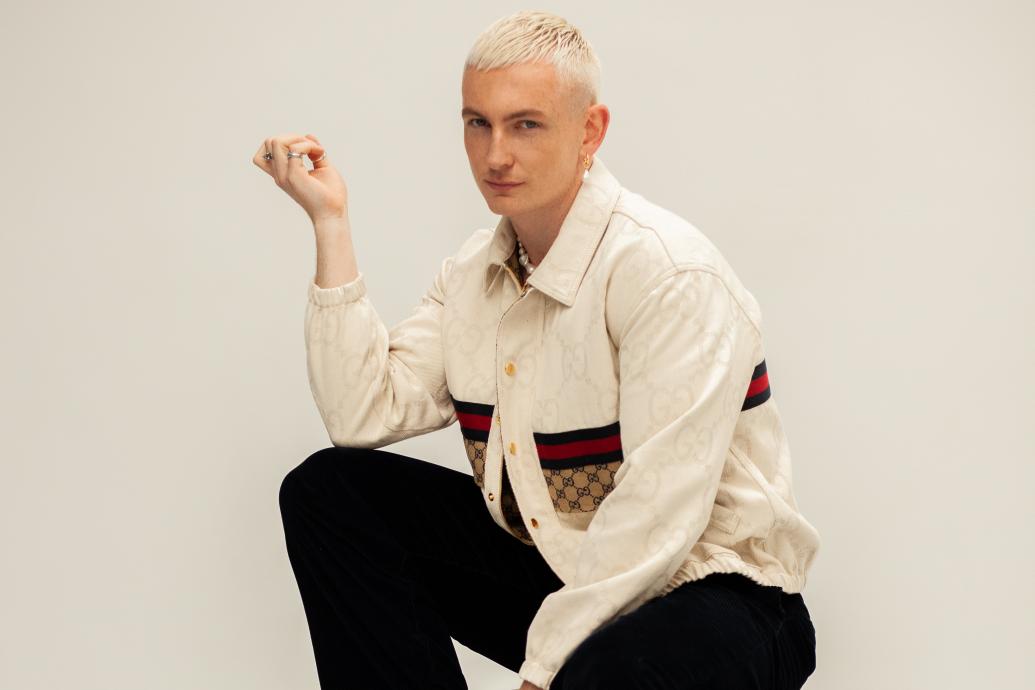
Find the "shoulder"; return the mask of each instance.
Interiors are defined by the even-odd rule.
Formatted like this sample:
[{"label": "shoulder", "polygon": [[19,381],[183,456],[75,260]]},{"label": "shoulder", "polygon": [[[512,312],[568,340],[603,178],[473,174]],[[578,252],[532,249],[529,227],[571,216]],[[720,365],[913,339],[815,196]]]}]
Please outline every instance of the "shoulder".
[{"label": "shoulder", "polygon": [[453,258],[458,262],[463,262],[468,261],[484,252],[491,240],[494,234],[494,228],[490,227],[483,227],[475,230],[466,237],[454,253]]},{"label": "shoulder", "polygon": [[757,329],[761,329],[761,312],[757,301],[714,242],[690,221],[630,190],[622,188],[605,236],[603,266],[608,273],[608,309],[616,327],[620,328],[632,310],[656,288],[667,281],[680,280],[677,276],[690,271],[711,274],[715,279],[701,279],[728,293]]},{"label": "shoulder", "polygon": [[439,275],[439,279],[443,293],[447,296],[451,294],[461,285],[477,276],[484,276],[486,264],[486,252],[494,234],[494,227],[483,227],[475,230],[465,237],[456,248],[452,251],[442,260]]}]

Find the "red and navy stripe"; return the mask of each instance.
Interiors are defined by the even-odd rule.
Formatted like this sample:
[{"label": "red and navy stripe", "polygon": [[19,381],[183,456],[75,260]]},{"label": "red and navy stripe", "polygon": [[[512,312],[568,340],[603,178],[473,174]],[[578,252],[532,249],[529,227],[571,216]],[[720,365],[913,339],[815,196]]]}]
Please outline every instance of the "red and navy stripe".
[{"label": "red and navy stripe", "polygon": [[742,411],[752,408],[761,404],[770,398],[771,394],[765,360],[763,359],[755,368],[753,373],[751,382],[748,388],[745,400],[742,406]]},{"label": "red and navy stripe", "polygon": [[462,435],[471,440],[487,442],[489,430],[491,425],[494,408],[493,404],[478,403],[453,399],[453,404],[456,411]]},{"label": "red and navy stripe", "polygon": [[623,460],[619,425],[619,421],[607,425],[553,433],[533,432],[541,467],[545,469],[563,469]]}]

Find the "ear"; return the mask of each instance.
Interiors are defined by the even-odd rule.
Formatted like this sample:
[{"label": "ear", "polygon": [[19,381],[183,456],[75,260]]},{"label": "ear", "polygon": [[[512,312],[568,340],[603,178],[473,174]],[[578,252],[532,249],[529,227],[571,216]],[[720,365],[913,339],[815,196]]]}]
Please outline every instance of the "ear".
[{"label": "ear", "polygon": [[606,105],[598,103],[588,107],[586,114],[584,137],[582,143],[583,148],[592,156],[603,142],[610,120],[610,112]]}]

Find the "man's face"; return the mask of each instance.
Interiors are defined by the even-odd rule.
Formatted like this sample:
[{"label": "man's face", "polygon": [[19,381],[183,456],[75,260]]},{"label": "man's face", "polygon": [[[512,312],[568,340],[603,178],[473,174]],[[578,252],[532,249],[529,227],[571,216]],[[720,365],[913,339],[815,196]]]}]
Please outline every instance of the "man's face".
[{"label": "man's face", "polygon": [[[586,131],[583,113],[576,115],[572,95],[561,89],[553,64],[526,63],[487,71],[465,70],[462,83],[464,142],[474,178],[490,209],[496,214],[517,217],[545,209],[562,202],[581,178],[581,150]],[[490,182],[518,182],[517,187],[494,188]]]}]

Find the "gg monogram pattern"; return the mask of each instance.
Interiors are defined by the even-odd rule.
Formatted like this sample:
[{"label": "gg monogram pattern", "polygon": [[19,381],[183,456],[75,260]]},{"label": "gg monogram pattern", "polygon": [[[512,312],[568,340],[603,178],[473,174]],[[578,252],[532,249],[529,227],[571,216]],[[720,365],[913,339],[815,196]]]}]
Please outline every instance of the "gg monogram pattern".
[{"label": "gg monogram pattern", "polygon": [[472,468],[474,481],[477,486],[484,487],[485,456],[488,444],[484,441],[473,440],[468,438],[464,438],[465,449]]},{"label": "gg monogram pattern", "polygon": [[590,512],[596,509],[614,486],[614,475],[619,465],[618,461],[610,463],[598,463],[580,468],[562,469],[549,468],[543,470],[556,510],[563,512]]},{"label": "gg monogram pattern", "polygon": [[595,511],[615,486],[615,475],[622,461],[621,440],[619,430],[619,421],[604,426],[556,433],[537,432],[533,434],[540,463],[555,509],[563,513]]},{"label": "gg monogram pattern", "polygon": [[819,534],[799,510],[792,487],[791,456],[771,379],[780,367],[767,359],[760,306],[710,238],[691,223],[621,185],[597,155],[545,256],[527,277],[516,259],[516,230],[507,216],[474,232],[443,261],[412,312],[389,329],[367,293],[364,274],[344,285],[323,289],[310,282],[305,317],[307,373],[314,400],[333,445],[379,447],[455,424],[489,516],[509,535],[539,552],[567,586],[545,599],[527,631],[526,657],[518,675],[545,689],[575,647],[601,625],[682,584],[714,572],[735,572],[791,593],[803,590],[820,545]]},{"label": "gg monogram pattern", "polygon": [[510,484],[505,464],[502,464],[502,471],[501,508],[509,528],[515,536],[528,545],[534,545],[534,541],[524,524],[524,520]]},{"label": "gg monogram pattern", "polygon": [[[485,462],[487,449],[487,441],[492,423],[493,405],[460,400],[452,398],[453,405],[457,415],[462,436],[467,455],[472,467],[474,483],[480,487],[484,487]],[[524,523],[522,516],[506,471],[506,465],[501,463],[501,481],[498,493],[506,530],[528,545],[535,545]]]},{"label": "gg monogram pattern", "polygon": [[488,444],[489,429],[491,425],[493,405],[463,401],[452,398],[452,402],[458,419],[462,437],[468,459],[472,468],[474,482],[480,487],[484,486],[485,463]]}]

